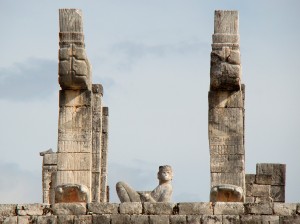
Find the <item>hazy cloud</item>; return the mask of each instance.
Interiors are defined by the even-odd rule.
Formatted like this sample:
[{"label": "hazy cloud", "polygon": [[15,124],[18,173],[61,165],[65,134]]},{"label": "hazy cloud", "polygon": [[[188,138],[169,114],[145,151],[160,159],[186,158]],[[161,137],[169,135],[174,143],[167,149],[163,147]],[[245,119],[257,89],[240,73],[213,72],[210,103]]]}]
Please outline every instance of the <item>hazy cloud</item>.
[{"label": "hazy cloud", "polygon": [[16,63],[9,67],[4,67],[0,68],[0,99],[17,100],[27,100],[40,99],[48,97],[51,93],[57,90],[57,62],[51,60],[34,58],[31,58],[23,62]]}]

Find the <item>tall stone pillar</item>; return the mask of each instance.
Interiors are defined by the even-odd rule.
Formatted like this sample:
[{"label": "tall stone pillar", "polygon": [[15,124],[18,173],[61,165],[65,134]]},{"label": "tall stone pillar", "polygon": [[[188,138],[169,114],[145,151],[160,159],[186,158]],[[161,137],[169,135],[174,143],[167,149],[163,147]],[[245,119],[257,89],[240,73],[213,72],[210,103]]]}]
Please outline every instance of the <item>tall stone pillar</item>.
[{"label": "tall stone pillar", "polygon": [[59,36],[59,83],[61,87],[59,94],[59,113],[58,136],[57,167],[57,185],[55,193],[55,202],[88,202],[91,200],[92,180],[91,174],[92,168],[92,97],[91,74],[90,65],[85,52],[82,18],[82,14],[80,10],[74,9],[59,9],[59,16],[60,31]]},{"label": "tall stone pillar", "polygon": [[210,198],[211,202],[220,201],[244,201],[245,196],[245,160],[244,137],[244,85],[241,84],[241,70],[239,40],[239,20],[237,11],[215,11],[214,30],[211,57],[210,82],[209,101],[209,136],[210,158],[211,185]]}]

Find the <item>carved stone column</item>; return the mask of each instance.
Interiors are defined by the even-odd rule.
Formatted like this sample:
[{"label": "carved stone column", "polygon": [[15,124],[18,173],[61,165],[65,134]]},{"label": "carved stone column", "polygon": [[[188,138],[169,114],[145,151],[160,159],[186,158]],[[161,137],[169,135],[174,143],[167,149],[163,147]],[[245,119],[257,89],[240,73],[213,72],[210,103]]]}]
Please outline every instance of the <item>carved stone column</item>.
[{"label": "carved stone column", "polygon": [[210,199],[212,202],[219,201],[243,201],[245,193],[245,160],[244,137],[244,87],[241,83],[241,69],[239,43],[238,11],[215,11],[214,30],[211,57],[209,103],[209,136],[210,158],[211,186]]},{"label": "carved stone column", "polygon": [[60,40],[59,45],[59,83],[61,87],[59,95],[59,123],[58,127],[57,178],[57,185],[55,195],[55,202],[90,202],[92,183],[91,185],[92,157],[92,101],[91,74],[90,65],[86,55],[85,50],[81,11],[76,9],[59,9],[59,15],[60,31],[59,36]]}]

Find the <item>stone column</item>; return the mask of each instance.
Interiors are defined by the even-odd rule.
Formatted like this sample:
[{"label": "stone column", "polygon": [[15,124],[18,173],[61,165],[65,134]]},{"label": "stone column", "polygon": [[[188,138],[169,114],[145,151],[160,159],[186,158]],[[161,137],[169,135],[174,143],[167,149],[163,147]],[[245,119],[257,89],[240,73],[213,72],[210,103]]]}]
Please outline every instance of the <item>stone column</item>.
[{"label": "stone column", "polygon": [[213,202],[218,201],[243,201],[245,193],[245,161],[244,138],[244,87],[241,83],[241,69],[239,43],[238,11],[215,11],[214,30],[211,57],[209,103],[209,136],[210,158],[211,186],[210,200]]},{"label": "stone column", "polygon": [[92,100],[91,77],[90,65],[86,55],[85,50],[81,11],[76,9],[59,9],[59,16],[60,31],[59,36],[59,83],[61,87],[59,94],[59,122],[58,126],[57,179],[57,185],[55,193],[55,202],[89,202],[91,195],[92,147]]},{"label": "stone column", "polygon": [[107,107],[103,107],[102,110],[102,138],[101,157],[101,190],[100,194],[101,202],[108,202],[109,198],[109,193],[107,183],[107,162],[108,156],[107,158],[108,152],[108,124],[109,112],[109,108]]},{"label": "stone column", "polygon": [[102,104],[103,88],[101,84],[93,84],[92,87],[93,95],[92,99],[93,103],[92,111],[93,113],[92,136],[92,202],[100,202],[100,198],[101,172],[101,161],[102,149],[101,151],[102,143]]}]

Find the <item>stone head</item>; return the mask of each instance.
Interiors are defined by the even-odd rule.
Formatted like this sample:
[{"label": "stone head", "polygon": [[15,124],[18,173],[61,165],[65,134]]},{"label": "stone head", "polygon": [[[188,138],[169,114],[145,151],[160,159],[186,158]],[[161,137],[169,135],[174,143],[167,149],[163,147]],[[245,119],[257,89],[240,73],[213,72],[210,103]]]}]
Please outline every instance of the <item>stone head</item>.
[{"label": "stone head", "polygon": [[159,166],[159,170],[157,174],[157,178],[161,181],[169,181],[173,179],[173,174],[172,167],[169,165],[162,165],[164,166]]}]

